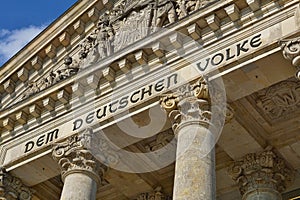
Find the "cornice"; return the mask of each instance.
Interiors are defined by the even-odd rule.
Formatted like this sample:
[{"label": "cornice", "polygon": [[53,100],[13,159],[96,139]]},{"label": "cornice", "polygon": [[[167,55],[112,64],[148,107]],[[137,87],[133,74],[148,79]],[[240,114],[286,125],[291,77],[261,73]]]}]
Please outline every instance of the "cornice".
[{"label": "cornice", "polygon": [[1,83],[14,74],[18,69],[27,64],[28,60],[33,59],[38,54],[39,54],[47,48],[47,44],[56,43],[56,45],[63,45],[64,41],[62,40],[58,41],[60,36],[66,32],[69,33],[77,30],[71,30],[71,27],[78,19],[87,21],[94,16],[83,16],[92,8],[96,8],[98,12],[107,8],[105,7],[110,7],[110,2],[103,0],[85,0],[83,1],[78,1],[70,8],[57,19],[53,22],[43,31],[15,55],[3,65],[0,71],[0,81]]},{"label": "cornice", "polygon": [[[70,92],[77,96],[76,91],[80,95],[79,89],[71,86],[76,80],[81,79],[91,80],[94,85],[101,81],[103,86],[105,84],[108,92],[111,88],[110,83],[113,82],[122,75],[126,74],[126,67],[131,68],[140,64],[143,60],[136,59],[135,63],[129,62],[126,58],[129,54],[136,58],[145,52],[139,50],[144,46],[163,37],[167,37],[171,40],[170,45],[176,46],[172,43],[172,39],[180,37],[171,33],[174,31],[179,31],[185,33],[203,45],[207,53],[215,51],[219,47],[225,46],[237,38],[241,39],[246,36],[265,29],[270,25],[275,24],[292,16],[298,2],[294,1],[289,1],[280,8],[276,7],[281,1],[275,1],[267,4],[262,9],[264,13],[260,13],[260,18],[255,18],[255,12],[252,13],[250,4],[240,12],[234,12],[236,6],[235,1],[222,1],[207,7],[182,19],[177,23],[169,25],[167,31],[154,33],[151,38],[151,40],[143,39],[134,44],[127,47],[120,51],[115,53],[113,57],[108,57],[102,60],[92,67],[89,67],[74,77],[64,80],[40,93],[22,101],[7,110],[0,111],[0,120],[13,119],[17,113],[21,117],[20,122],[25,121],[22,117],[22,112],[28,115],[28,108],[33,105],[37,105],[44,100],[52,102],[54,95],[56,100],[58,99],[58,92],[64,93],[59,95],[62,96],[61,101],[64,105],[68,105],[70,98]],[[205,19],[208,24],[212,19],[211,13],[217,13],[219,12],[229,12],[228,16],[220,20],[219,26],[219,30],[214,30],[207,24],[205,28],[201,28],[202,32],[194,31],[198,29]],[[156,46],[152,46],[152,55],[145,54],[147,62],[151,61],[150,56],[158,57],[159,53],[155,51]],[[166,60],[165,63],[174,63],[178,57],[173,57],[169,60]],[[152,65],[156,67],[164,65],[155,63]],[[56,108],[50,105],[49,109],[57,110]],[[92,74],[96,71],[100,71],[100,74]],[[241,20],[236,19],[238,14]],[[237,21],[236,22],[228,21],[228,19]],[[240,24],[236,29],[236,23]],[[33,114],[33,118],[38,117]],[[268,24],[264,23],[268,20]],[[80,5],[75,4],[75,7]],[[235,14],[232,14],[232,9]],[[63,105],[59,104],[60,108]],[[281,15],[282,12],[286,14]],[[101,95],[103,90],[101,88]],[[85,11],[90,8],[89,6]]]}]

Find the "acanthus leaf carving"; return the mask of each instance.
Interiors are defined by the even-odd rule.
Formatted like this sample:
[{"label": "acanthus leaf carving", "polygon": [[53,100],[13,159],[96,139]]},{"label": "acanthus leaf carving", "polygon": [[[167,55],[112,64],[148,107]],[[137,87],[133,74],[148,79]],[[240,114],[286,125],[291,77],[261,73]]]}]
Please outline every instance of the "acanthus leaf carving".
[{"label": "acanthus leaf carving", "polygon": [[280,41],[279,44],[280,45],[283,52],[283,54],[284,58],[291,61],[293,66],[295,66],[297,69],[295,76],[299,81],[300,79],[300,38],[292,38],[294,39],[284,40]]},{"label": "acanthus leaf carving", "polygon": [[20,179],[17,178],[13,176],[6,172],[7,171],[3,168],[1,168],[0,171],[0,199],[7,200],[31,200],[34,192],[35,191],[31,189],[23,184]]},{"label": "acanthus leaf carving", "polygon": [[272,150],[266,150],[260,153],[250,153],[246,155],[241,159],[235,162],[228,168],[228,172],[231,176],[234,181],[236,181],[239,186],[240,191],[242,195],[253,190],[260,189],[264,189],[269,188],[278,192],[283,192],[290,183],[292,182],[294,173],[286,164],[284,160],[276,155]]},{"label": "acanthus leaf carving", "polygon": [[211,117],[210,104],[210,100],[207,83],[204,77],[200,77],[198,81],[194,84],[186,84],[181,86],[173,93],[165,95],[160,99],[161,106],[167,113],[172,123],[172,128],[174,132],[181,123],[193,120],[200,121],[204,124],[209,124]]},{"label": "acanthus leaf carving", "polygon": [[79,135],[74,135],[67,138],[65,142],[58,143],[53,147],[52,156],[58,163],[61,170],[62,181],[66,176],[74,171],[81,171],[84,173],[88,173],[92,177],[99,183],[101,183],[105,172],[107,169],[107,167],[99,162],[88,148],[91,143],[91,131],[92,130],[88,129]]}]

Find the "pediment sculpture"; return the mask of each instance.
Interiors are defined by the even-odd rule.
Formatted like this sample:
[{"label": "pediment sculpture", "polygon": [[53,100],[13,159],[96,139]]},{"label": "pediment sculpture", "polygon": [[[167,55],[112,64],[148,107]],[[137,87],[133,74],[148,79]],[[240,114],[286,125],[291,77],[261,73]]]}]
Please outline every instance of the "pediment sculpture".
[{"label": "pediment sculpture", "polygon": [[79,45],[79,54],[72,57],[67,56],[65,59],[64,66],[55,71],[51,71],[48,76],[37,82],[30,82],[27,90],[23,96],[24,99],[50,86],[75,74],[82,69],[87,67],[107,57],[133,43],[146,37],[150,34],[154,32],[159,28],[175,22],[206,5],[212,1],[210,0],[203,1],[201,0],[141,0],[124,0],[114,5],[113,8],[107,11],[100,16],[96,27]]}]

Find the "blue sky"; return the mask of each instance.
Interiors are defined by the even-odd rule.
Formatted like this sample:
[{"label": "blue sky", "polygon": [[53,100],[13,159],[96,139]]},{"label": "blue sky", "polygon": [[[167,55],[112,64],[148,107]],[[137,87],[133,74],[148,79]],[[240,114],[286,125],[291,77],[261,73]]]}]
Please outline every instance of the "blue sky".
[{"label": "blue sky", "polygon": [[78,0],[26,0],[28,1],[20,0],[2,0],[0,6],[0,67],[11,57],[16,53],[30,41],[39,33],[43,30],[75,3]]}]

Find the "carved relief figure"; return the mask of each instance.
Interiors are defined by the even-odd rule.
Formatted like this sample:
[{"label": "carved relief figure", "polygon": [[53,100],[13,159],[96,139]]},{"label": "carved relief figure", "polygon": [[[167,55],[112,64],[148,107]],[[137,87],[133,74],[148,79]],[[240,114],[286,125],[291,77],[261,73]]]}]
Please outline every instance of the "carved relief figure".
[{"label": "carved relief figure", "polygon": [[65,78],[66,78],[75,74],[77,74],[77,71],[78,73],[80,67],[78,62],[75,60],[73,61],[72,57],[68,56],[67,55],[64,59],[64,65],[65,65],[63,69],[61,70],[62,72],[62,77]]},{"label": "carved relief figure", "polygon": [[107,13],[103,15],[102,15],[99,21],[98,26],[98,30],[96,38],[96,46],[98,50],[99,56],[100,59],[105,57],[111,55],[113,51],[112,42],[114,38],[114,34],[113,29],[110,23],[108,13]]},{"label": "carved relief figure", "polygon": [[190,13],[194,11],[199,9],[199,8],[203,6],[202,4],[201,6],[201,0],[191,0],[193,1],[187,0],[178,0],[177,2],[178,6],[177,10],[176,10],[178,14],[178,17],[181,18],[186,16]]},{"label": "carved relief figure", "polygon": [[36,82],[30,82],[28,85],[28,89],[25,93],[22,98],[23,98],[23,99],[28,97],[31,96],[31,95],[36,93],[40,91],[40,89],[38,87]]},{"label": "carved relief figure", "polygon": [[78,72],[79,68],[83,68],[96,62],[100,59],[104,58],[121,49],[145,37],[158,28],[156,27],[162,27],[167,24],[175,22],[179,18],[183,17],[205,5],[212,0],[131,0],[123,0],[100,17],[99,22],[95,30],[85,38],[79,46],[80,50],[78,54],[78,60],[70,58],[72,57],[65,58],[64,68],[50,71],[49,76],[40,80],[39,82],[33,82],[28,85],[28,89],[22,97],[25,98],[58,82]]},{"label": "carved relief figure", "polygon": [[99,55],[96,48],[95,47],[95,43],[97,35],[97,30],[94,31],[94,32],[87,37],[85,39],[79,46],[81,50],[80,49],[79,56],[80,61],[81,59],[82,67],[88,66],[87,65],[91,64],[96,61],[99,57]]},{"label": "carved relief figure", "polygon": [[52,69],[47,77],[43,77],[40,81],[33,81],[28,84],[28,89],[24,94],[22,98],[23,99],[28,97],[34,94],[47,88],[56,83],[73,75],[77,74],[80,68],[80,63],[76,60],[72,60],[74,59],[69,56],[64,57],[64,67],[60,69],[54,70]]},{"label": "carved relief figure", "polygon": [[157,3],[157,12],[156,21],[155,25],[158,27],[162,27],[168,18],[168,22],[171,23],[175,22],[177,19],[177,15],[175,10],[176,2],[173,0],[159,0]]},{"label": "carved relief figure", "polygon": [[118,20],[113,21],[112,25],[115,31],[114,50],[115,52],[130,44],[135,42],[138,40],[143,38],[148,35],[149,30],[148,29],[152,23],[151,12],[152,12],[151,7],[153,4],[153,0],[146,0],[142,1],[132,0],[122,1],[122,4],[118,6],[118,9],[122,9],[122,11],[118,11],[122,15],[117,17],[113,17]]},{"label": "carved relief figure", "polygon": [[43,90],[50,86],[51,86],[52,82],[51,84],[50,79],[48,76],[47,78],[43,78],[40,82],[39,86],[40,90]]}]

